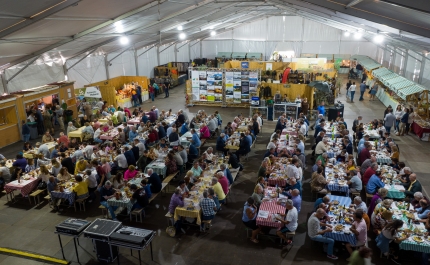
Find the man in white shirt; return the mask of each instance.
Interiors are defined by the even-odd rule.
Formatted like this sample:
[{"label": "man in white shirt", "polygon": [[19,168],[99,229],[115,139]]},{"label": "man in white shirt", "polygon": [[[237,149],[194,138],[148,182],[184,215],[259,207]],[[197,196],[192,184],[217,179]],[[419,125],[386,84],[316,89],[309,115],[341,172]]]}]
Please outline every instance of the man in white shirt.
[{"label": "man in white shirt", "polygon": [[351,103],[355,102],[353,101],[356,89],[356,86],[354,81],[353,83],[350,87],[349,89],[350,95]]},{"label": "man in white shirt", "polygon": [[[310,239],[315,241],[320,242],[327,244],[327,257],[334,260],[338,259],[338,257],[333,255],[333,249],[335,241],[331,238],[327,237],[323,237],[326,232],[332,232],[332,227],[330,224],[322,223],[321,224],[320,219],[324,218],[326,214],[325,210],[320,208],[316,210],[316,212],[311,215],[309,219],[307,224],[308,230],[308,235]],[[322,230],[321,227],[328,227],[324,230]]]},{"label": "man in white shirt", "polygon": [[143,122],[140,122],[139,126],[137,131],[138,131],[139,134],[143,133],[145,129],[145,126]]},{"label": "man in white shirt", "polygon": [[88,187],[90,198],[88,202],[91,203],[95,198],[95,193],[94,193],[97,188],[97,180],[96,176],[97,172],[96,171],[94,175],[93,172],[91,169],[87,169],[85,172],[86,178],[87,183],[88,181]]},{"label": "man in white shirt", "polygon": [[304,136],[306,136],[307,128],[304,121],[302,119],[300,122],[300,130],[299,128],[300,133]]},{"label": "man in white shirt", "polygon": [[182,159],[184,164],[186,164],[188,162],[188,158],[187,153],[185,149],[182,145],[179,145],[178,147],[179,153]]},{"label": "man in white shirt", "polygon": [[50,158],[50,156],[49,147],[45,144],[40,144],[40,142],[37,142],[36,145],[37,150],[37,154],[43,154],[45,158]]},{"label": "man in white shirt", "polygon": [[122,169],[127,169],[128,167],[128,165],[126,157],[125,157],[123,153],[119,154],[114,158],[114,161],[118,162],[117,163],[119,168]]},{"label": "man in white shirt", "polygon": [[298,213],[297,209],[293,206],[293,201],[289,198],[286,202],[286,208],[288,211],[287,215],[282,214],[278,214],[286,218],[282,219],[278,218],[276,219],[281,222],[284,226],[277,231],[277,235],[285,241],[287,245],[288,245],[292,243],[292,241],[287,239],[287,238],[284,233],[291,232],[295,232],[297,228],[298,224]]},{"label": "man in white shirt", "polygon": [[84,157],[87,159],[90,159],[92,154],[93,154],[93,146],[89,145],[86,145],[83,150]]},{"label": "man in white shirt", "polygon": [[96,103],[96,108],[97,106],[99,110],[103,110],[104,103],[102,99],[100,99],[100,101]]},{"label": "man in white shirt", "polygon": [[[263,121],[261,116],[263,115],[260,113],[258,113],[257,120],[258,123],[260,127],[261,128],[262,128],[263,124]],[[262,130],[260,128],[260,131]]]},{"label": "man in white shirt", "polygon": [[322,153],[327,152],[327,146],[328,140],[329,139],[325,138],[323,140],[319,142],[315,148],[315,154],[317,157],[322,154]]},{"label": "man in white shirt", "polygon": [[141,143],[139,139],[135,138],[134,140],[135,146],[139,148],[139,156],[142,156],[145,150],[145,145],[142,143]]},{"label": "man in white shirt", "polygon": [[206,156],[206,160],[212,162],[213,162],[213,156],[214,156],[213,152],[213,148],[211,147],[210,147],[204,152]]},{"label": "man in white shirt", "polygon": [[214,115],[211,115],[210,119],[207,125],[210,131],[210,132],[214,132],[215,131],[217,127],[217,123],[218,123],[216,120],[213,116]]},{"label": "man in white shirt", "polygon": [[297,158],[293,158],[291,162],[292,163],[288,165],[286,171],[288,178],[295,178],[297,181],[298,183],[301,179],[301,177],[300,172],[297,166],[298,166],[299,161]]},{"label": "man in white shirt", "polygon": [[117,118],[119,123],[123,123],[124,122],[125,112],[121,111],[116,111],[114,115],[116,114]]},{"label": "man in white shirt", "polygon": [[94,142],[98,143],[102,143],[103,142],[100,138],[100,136],[102,132],[102,130],[100,128],[100,126],[94,133],[93,139],[94,137]]},{"label": "man in white shirt", "polygon": [[275,138],[269,142],[266,149],[269,150],[273,148],[276,148],[278,140],[276,139],[278,138]]}]

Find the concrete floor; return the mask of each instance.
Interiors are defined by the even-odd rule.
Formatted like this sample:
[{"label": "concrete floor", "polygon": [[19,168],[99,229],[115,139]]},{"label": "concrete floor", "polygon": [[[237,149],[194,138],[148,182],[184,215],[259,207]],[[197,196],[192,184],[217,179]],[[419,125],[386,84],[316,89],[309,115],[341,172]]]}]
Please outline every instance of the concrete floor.
[{"label": "concrete floor", "polygon": [[[214,219],[210,234],[200,236],[196,227],[184,227],[187,233],[180,238],[170,238],[165,234],[166,223],[165,216],[170,199],[171,193],[156,198],[146,210],[146,217],[142,223],[124,221],[125,225],[157,230],[157,237],[153,240],[154,254],[154,262],[150,261],[150,251],[142,251],[142,258],[146,264],[235,264],[239,265],[244,264],[348,264],[345,260],[348,256],[341,244],[337,245],[339,260],[335,261],[327,259],[320,245],[312,243],[306,235],[306,223],[313,204],[310,197],[310,187],[308,183],[310,172],[305,173],[304,195],[295,244],[289,253],[282,251],[277,240],[270,237],[260,237],[260,244],[255,244],[248,240],[241,220],[243,204],[252,193],[256,178],[256,173],[262,160],[269,137],[275,126],[275,122],[264,121],[264,129],[249,157],[249,161],[244,162],[245,168],[236,181],[230,193],[229,202]],[[46,202],[36,207],[23,198],[14,204],[8,204],[4,195],[0,200],[0,247],[8,247],[62,258],[58,238],[54,233],[55,225],[69,217],[81,218],[91,220],[102,217],[97,200],[90,205],[85,212],[76,212],[72,209],[66,209],[60,214],[52,212]],[[430,185],[429,173],[430,165],[426,160],[430,152],[429,143],[420,141],[416,136],[407,136],[403,137],[394,137],[401,149],[401,159],[416,172],[425,189]],[[200,108],[211,114],[216,110],[220,111],[225,124],[238,114],[248,115],[249,110],[241,108],[218,108],[197,106],[186,109],[184,97],[184,87],[178,87],[170,91],[170,98],[157,97],[155,101],[144,104],[142,108],[150,108],[153,104],[160,109],[184,109],[194,115]],[[350,125],[356,116],[362,115],[365,122],[375,118],[382,118],[385,107],[378,101],[369,102],[366,94],[366,101],[353,103],[345,103],[345,121]],[[91,242],[87,239],[81,237],[79,250],[80,264],[98,264]],[[65,248],[66,258],[72,264],[77,264],[72,238],[62,237]],[[0,264],[42,264],[38,262],[0,254]],[[139,264],[135,254],[133,258],[127,249],[120,249],[120,264]],[[0,153],[10,158],[22,149],[22,142],[0,149]],[[373,240],[369,243],[375,251],[372,262],[376,264],[390,264],[389,261],[379,259],[379,251],[374,245],[374,236],[370,235]],[[419,257],[409,252],[403,252],[409,257],[402,264],[419,264]],[[311,139],[306,144],[307,161],[311,162],[309,155]],[[215,140],[210,140],[205,147],[215,146]],[[344,102],[345,94],[343,89],[339,99]]]}]

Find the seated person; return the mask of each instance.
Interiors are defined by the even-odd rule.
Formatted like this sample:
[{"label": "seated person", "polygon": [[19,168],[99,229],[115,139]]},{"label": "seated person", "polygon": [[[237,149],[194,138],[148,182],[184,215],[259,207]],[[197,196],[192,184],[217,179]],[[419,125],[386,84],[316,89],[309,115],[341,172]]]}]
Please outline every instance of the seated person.
[{"label": "seated person", "polygon": [[104,206],[109,212],[111,216],[113,221],[117,221],[115,213],[115,210],[119,207],[115,206],[112,206],[107,203],[107,199],[108,200],[111,198],[115,197],[116,190],[112,188],[112,184],[109,180],[107,181],[106,181],[104,185],[100,190],[100,204]]},{"label": "seated person", "polygon": [[426,200],[428,203],[429,205],[430,203],[429,199],[425,197],[422,193],[423,192],[415,192],[414,194],[414,198],[411,202],[411,204],[414,208],[415,209],[420,207],[419,201],[422,199]]},{"label": "seated person", "polygon": [[430,205],[426,200],[422,199],[421,198],[420,203],[419,201],[420,207],[413,210],[417,215],[417,221],[423,222],[424,223],[428,217],[428,215],[430,212]]},{"label": "seated person", "polygon": [[287,238],[284,233],[291,232],[295,232],[297,228],[298,224],[298,213],[297,209],[293,206],[293,201],[289,199],[286,202],[286,208],[288,211],[287,215],[283,214],[278,214],[285,218],[282,219],[278,218],[276,219],[281,222],[284,226],[280,228],[277,232],[277,235],[284,240],[284,242],[288,245],[292,243],[292,241],[287,239]]},{"label": "seated person", "polygon": [[[309,219],[307,224],[308,230],[308,234],[311,239],[315,241],[320,242],[327,244],[327,257],[335,260],[339,258],[333,254],[333,249],[335,241],[331,238],[327,237],[324,237],[324,234],[328,232],[332,232],[332,226],[328,224],[322,223],[321,223],[319,219],[325,216],[325,212],[323,209],[319,209],[314,213],[313,213]],[[321,227],[326,227],[326,229],[321,229]]]},{"label": "seated person", "polygon": [[73,187],[72,191],[76,193],[77,196],[76,199],[80,199],[89,197],[89,192],[88,187],[89,183],[87,180],[85,181],[84,182],[82,176],[78,175],[76,177],[75,175],[75,180],[77,183],[77,185]]},{"label": "seated person", "polygon": [[313,173],[312,172],[311,183],[311,188],[312,192],[315,192],[323,194],[327,194],[328,192],[326,186],[328,183],[323,174],[324,169],[323,168],[322,166],[319,166],[317,171]]},{"label": "seated person", "polygon": [[347,182],[350,188],[350,193],[355,192],[353,193],[360,192],[361,192],[362,188],[362,182],[360,178],[358,177],[357,172],[356,170],[350,170],[349,175],[350,178],[349,179]]},{"label": "seated person", "polygon": [[321,203],[324,203],[328,205],[329,206],[331,206],[332,202],[330,202],[330,197],[328,196],[324,196],[323,198],[319,198],[315,201],[314,206],[314,211],[316,211]]},{"label": "seated person", "polygon": [[367,241],[367,227],[365,221],[361,212],[354,212],[353,217],[354,221],[350,229],[351,232],[355,235],[356,239],[356,244],[354,245],[349,244],[351,243],[346,243],[346,245],[345,246],[349,253],[351,255],[353,251],[352,247],[360,247],[365,245]]},{"label": "seated person", "polygon": [[285,194],[289,194],[291,190],[298,189],[299,191],[301,190],[301,186],[299,182],[297,182],[296,178],[293,177],[288,179],[288,183],[284,189],[285,190],[281,193],[284,194],[286,197],[287,195]]},{"label": "seated person", "polygon": [[244,225],[252,230],[252,234],[250,239],[253,243],[257,243],[259,242],[256,238],[261,229],[256,223],[257,213],[258,215],[258,209],[254,202],[254,199],[250,196],[244,206],[242,217],[242,222],[243,220]]},{"label": "seated person", "polygon": [[138,188],[137,185],[133,184],[130,187],[130,191],[134,194],[132,195],[133,205],[131,211],[135,210],[136,209],[141,209],[145,207],[149,204],[149,201],[144,188]]},{"label": "seated person", "polygon": [[416,174],[414,173],[412,173],[409,177],[410,182],[409,187],[404,187],[406,188],[404,192],[405,196],[410,199],[414,198],[414,194],[417,192],[422,192],[422,186],[418,180],[416,178]]},{"label": "seated person", "polygon": [[374,194],[379,190],[377,189],[382,188],[386,185],[385,184],[383,181],[384,177],[382,175],[380,170],[376,171],[374,175],[372,175],[368,182],[366,186],[366,190],[368,194]]},{"label": "seated person", "polygon": [[259,207],[264,197],[264,191],[261,185],[256,185],[254,189],[254,193],[250,196],[254,199],[255,202],[254,202],[257,207]]}]

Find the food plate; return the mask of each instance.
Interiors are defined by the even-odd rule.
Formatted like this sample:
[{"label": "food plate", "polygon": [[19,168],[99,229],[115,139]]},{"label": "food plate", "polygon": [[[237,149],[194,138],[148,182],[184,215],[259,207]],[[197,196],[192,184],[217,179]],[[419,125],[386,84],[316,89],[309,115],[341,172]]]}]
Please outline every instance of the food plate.
[{"label": "food plate", "polygon": [[339,183],[338,181],[339,185],[343,185],[347,183],[344,181],[339,181]]},{"label": "food plate", "polygon": [[336,225],[334,229],[334,230],[338,232],[343,231],[344,227],[343,225]]},{"label": "food plate", "polygon": [[334,205],[338,205],[339,203],[339,201],[335,200],[333,202]]},{"label": "food plate", "polygon": [[420,243],[424,242],[423,238],[418,236],[413,236],[412,239],[418,243]]}]

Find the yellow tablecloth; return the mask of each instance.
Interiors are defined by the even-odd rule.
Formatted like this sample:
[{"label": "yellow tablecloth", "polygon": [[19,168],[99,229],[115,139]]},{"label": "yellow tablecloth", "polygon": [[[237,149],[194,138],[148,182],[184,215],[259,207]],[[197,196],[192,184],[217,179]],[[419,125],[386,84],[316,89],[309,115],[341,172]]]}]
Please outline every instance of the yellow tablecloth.
[{"label": "yellow tablecloth", "polygon": [[176,207],[174,215],[174,219],[175,221],[179,220],[180,217],[183,217],[196,218],[196,222],[198,225],[202,225],[201,224],[200,210],[187,210],[186,208],[180,207]]},{"label": "yellow tablecloth", "polygon": [[81,142],[83,137],[83,132],[82,132],[85,127],[86,126],[84,126],[74,131],[72,131],[68,133],[68,137],[70,138],[74,137],[75,138],[80,138]]}]

